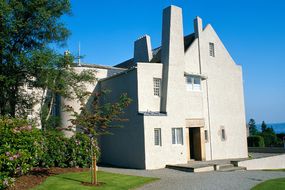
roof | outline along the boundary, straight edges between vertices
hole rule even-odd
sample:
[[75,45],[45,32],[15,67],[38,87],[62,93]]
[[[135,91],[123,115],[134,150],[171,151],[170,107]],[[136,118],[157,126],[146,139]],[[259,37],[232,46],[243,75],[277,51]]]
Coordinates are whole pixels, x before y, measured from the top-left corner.
[[77,65],[73,67],[85,67],[92,68],[107,69],[122,70],[127,70],[123,68],[121,68],[110,66],[101,65],[93,64],[88,64],[82,63],[79,65],[81,66]]
[[[193,33],[184,37],[184,47],[185,53],[194,41],[195,39],[195,33]],[[161,61],[161,46],[152,50],[153,56],[152,60],[149,62],[156,63],[160,63]],[[114,66],[114,67],[121,68],[130,68],[136,65],[136,63],[134,63],[134,59],[132,58],[130,59],[125,61],[121,63]]]

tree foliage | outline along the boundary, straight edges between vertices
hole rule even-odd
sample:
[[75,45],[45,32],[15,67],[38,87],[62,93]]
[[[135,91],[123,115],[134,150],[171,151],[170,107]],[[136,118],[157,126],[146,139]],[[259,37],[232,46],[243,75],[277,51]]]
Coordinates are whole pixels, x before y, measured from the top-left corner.
[[1,0],[0,3],[0,98],[0,115],[10,114],[12,116],[16,115],[17,108],[23,108],[29,104],[28,100],[30,99],[23,88],[23,84],[29,83],[43,73],[42,67],[46,65],[48,61],[54,58],[53,52],[49,50],[48,45],[51,43],[62,45],[69,35],[69,31],[65,28],[64,24],[59,20],[62,15],[70,13],[70,4],[69,0],[27,0],[23,1],[19,0]]
[[125,93],[120,96],[117,102],[104,102],[103,98],[107,95],[105,94],[110,92],[106,91],[103,91],[98,93],[96,92],[92,94],[93,100],[91,105],[86,104],[82,105],[79,112],[75,112],[73,108],[69,106],[69,111],[73,112],[74,119],[71,120],[72,124],[78,127],[79,131],[91,136],[96,137],[103,134],[108,134],[110,128],[115,127],[120,127],[119,122],[127,121],[127,119],[123,118],[124,110],[131,102],[131,99]]
[[251,118],[248,123],[249,127],[249,133],[250,135],[254,135],[258,134],[258,131],[256,125],[255,120]]

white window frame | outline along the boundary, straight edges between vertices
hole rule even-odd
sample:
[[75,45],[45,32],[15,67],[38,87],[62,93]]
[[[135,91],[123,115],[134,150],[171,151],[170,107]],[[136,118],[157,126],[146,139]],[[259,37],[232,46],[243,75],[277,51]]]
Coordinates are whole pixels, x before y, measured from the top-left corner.
[[211,42],[209,42],[209,54],[211,57],[215,57],[215,44]]
[[161,135],[161,128],[155,128],[154,131],[154,145],[157,146],[162,146]]
[[178,144],[183,145],[183,128],[172,128],[172,144]]
[[153,78],[153,84],[154,96],[159,97],[161,96],[161,78]]
[[[187,91],[201,91],[201,77],[197,76],[189,75],[190,76],[186,76],[186,83]],[[198,79],[199,83],[196,83]]]

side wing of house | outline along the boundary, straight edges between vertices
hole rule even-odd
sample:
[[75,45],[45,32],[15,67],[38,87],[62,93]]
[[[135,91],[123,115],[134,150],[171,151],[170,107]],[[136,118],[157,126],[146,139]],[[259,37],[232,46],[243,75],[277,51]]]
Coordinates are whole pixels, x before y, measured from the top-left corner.
[[232,158],[248,157],[246,137],[246,128],[243,87],[242,70],[241,66],[237,65],[234,61],[211,25],[207,25],[203,30],[201,18],[197,18],[195,22],[195,28],[197,35],[197,37],[185,54],[185,68],[186,72],[200,72],[208,78],[202,83],[203,95],[203,108],[206,124],[205,129],[210,137],[206,143],[206,160]]
[[145,160],[144,137],[144,129],[143,116],[138,114],[138,100],[137,77],[137,70],[138,69],[134,68],[115,76],[108,78],[104,79],[99,82],[101,90],[112,90],[104,99],[105,102],[117,102],[122,94],[125,93],[132,99],[132,103],[125,109],[125,113],[120,117],[129,119],[125,122],[115,123],[112,124],[115,126],[121,125],[122,127],[118,128],[114,128],[110,129],[111,135],[105,135],[101,136],[99,142],[101,150],[101,155],[100,162],[120,166],[133,168],[144,169],[145,167]]

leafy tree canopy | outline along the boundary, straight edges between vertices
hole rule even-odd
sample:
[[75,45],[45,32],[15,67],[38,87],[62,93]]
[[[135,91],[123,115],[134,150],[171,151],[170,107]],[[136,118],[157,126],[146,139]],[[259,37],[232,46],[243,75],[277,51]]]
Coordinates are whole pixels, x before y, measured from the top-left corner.
[[[0,115],[10,114],[11,116],[15,116],[18,107],[23,107],[28,104],[28,100],[32,99],[26,95],[22,86],[30,82],[39,78],[39,74],[44,74],[43,68],[54,58],[59,58],[48,47],[49,44],[54,43],[62,46],[69,35],[69,31],[65,28],[64,24],[60,21],[60,17],[65,14],[70,14],[70,4],[69,0],[13,0],[1,0],[0,3]],[[52,68],[57,68],[54,64]]]

